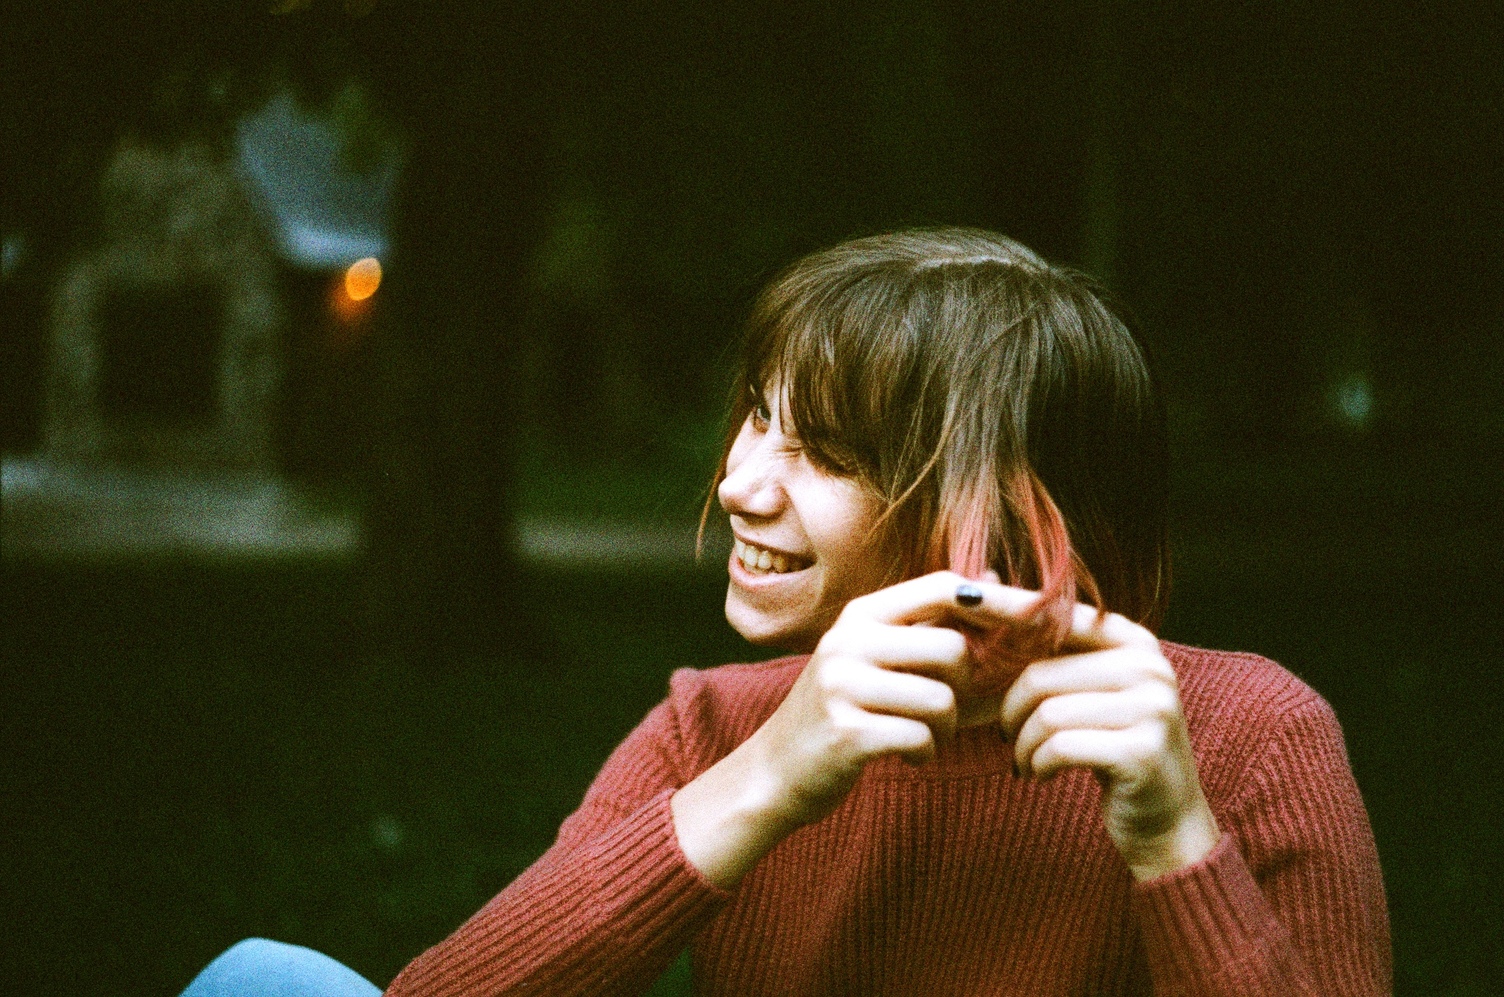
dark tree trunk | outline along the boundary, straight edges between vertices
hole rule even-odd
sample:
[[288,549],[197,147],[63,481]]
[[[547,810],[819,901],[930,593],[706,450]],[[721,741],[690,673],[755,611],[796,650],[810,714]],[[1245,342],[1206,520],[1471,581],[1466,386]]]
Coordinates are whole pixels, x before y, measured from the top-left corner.
[[454,22],[410,16],[396,7],[366,29],[367,69],[410,140],[393,232],[384,319],[370,346],[375,373],[369,526],[372,635],[385,650],[420,656],[489,655],[526,630],[517,616],[517,569],[512,549],[513,503],[514,356],[525,283],[538,240],[547,178],[546,137],[538,104],[538,53],[495,14],[478,24],[444,11]]

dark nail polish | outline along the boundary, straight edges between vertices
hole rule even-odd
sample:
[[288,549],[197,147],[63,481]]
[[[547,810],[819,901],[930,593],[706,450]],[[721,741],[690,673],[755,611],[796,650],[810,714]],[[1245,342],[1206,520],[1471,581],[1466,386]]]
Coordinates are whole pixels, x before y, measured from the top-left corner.
[[955,601],[960,605],[968,607],[975,607],[981,604],[983,600],[983,594],[978,587],[968,584],[962,584],[957,587],[955,594]]

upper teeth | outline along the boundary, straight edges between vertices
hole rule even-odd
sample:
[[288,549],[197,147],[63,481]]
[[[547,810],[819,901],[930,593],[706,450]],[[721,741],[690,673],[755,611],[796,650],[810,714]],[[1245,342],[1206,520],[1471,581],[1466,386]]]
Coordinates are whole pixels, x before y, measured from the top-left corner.
[[758,547],[736,538],[734,542],[734,553],[748,571],[759,573],[783,573],[800,567],[799,562],[783,554]]

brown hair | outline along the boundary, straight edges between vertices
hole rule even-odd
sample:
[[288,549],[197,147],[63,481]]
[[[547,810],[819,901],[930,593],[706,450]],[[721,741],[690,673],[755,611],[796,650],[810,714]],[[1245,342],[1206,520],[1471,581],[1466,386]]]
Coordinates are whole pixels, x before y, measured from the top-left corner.
[[785,421],[816,465],[858,479],[885,501],[882,526],[900,551],[892,581],[945,567],[975,578],[991,567],[1006,583],[1041,591],[1040,616],[1057,647],[1077,597],[1153,628],[1162,620],[1168,598],[1167,453],[1164,412],[1142,350],[1101,289],[1083,274],[1048,263],[1015,240],[972,228],[913,230],[853,240],[803,258],[781,273],[758,297],[748,321],[717,484],[739,427],[770,383],[784,386]]

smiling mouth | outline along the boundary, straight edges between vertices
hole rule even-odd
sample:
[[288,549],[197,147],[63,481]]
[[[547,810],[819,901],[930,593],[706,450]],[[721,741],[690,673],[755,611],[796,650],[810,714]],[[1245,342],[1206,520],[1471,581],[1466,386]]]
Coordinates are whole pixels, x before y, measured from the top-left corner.
[[803,570],[811,565],[812,561],[755,546],[735,538],[733,545],[733,554],[748,572],[754,574],[776,574],[791,573]]

